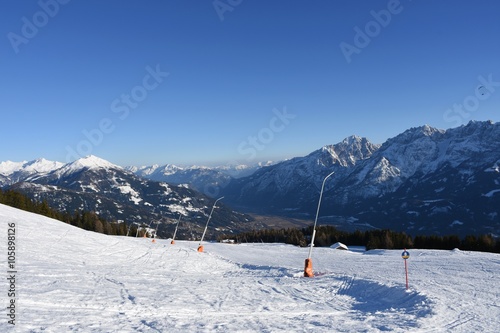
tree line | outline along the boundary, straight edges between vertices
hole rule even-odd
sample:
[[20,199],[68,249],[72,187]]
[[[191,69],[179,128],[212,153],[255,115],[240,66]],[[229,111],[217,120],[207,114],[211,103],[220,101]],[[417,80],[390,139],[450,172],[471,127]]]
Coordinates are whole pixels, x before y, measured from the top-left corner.
[[[400,249],[407,248],[451,250],[457,248],[468,251],[474,251],[493,252],[500,253],[500,241],[496,239],[491,235],[483,235],[477,236],[471,235],[461,238],[455,235],[446,236],[428,235],[410,236],[403,232],[399,232],[388,230],[375,230],[347,232],[339,230],[332,226],[318,226],[316,232],[314,246],[319,247],[328,247],[337,242],[341,242],[353,246],[365,246],[366,250],[379,249]],[[306,228],[269,229],[259,230],[255,230],[234,235],[220,235],[218,238],[219,241],[230,239],[237,243],[251,242],[260,242],[271,243],[276,242],[301,246],[308,246],[312,238],[313,226]]]
[[99,216],[97,213],[85,211],[82,212],[76,211],[72,213],[59,211],[51,208],[45,200],[39,202],[31,199],[27,196],[17,191],[11,190],[4,191],[0,189],[0,203],[16,208],[49,217],[72,225],[82,229],[110,235],[131,236],[135,237],[137,233],[141,238],[144,234],[146,230],[140,229],[138,233],[136,224],[131,225],[129,230],[125,222],[111,222]]

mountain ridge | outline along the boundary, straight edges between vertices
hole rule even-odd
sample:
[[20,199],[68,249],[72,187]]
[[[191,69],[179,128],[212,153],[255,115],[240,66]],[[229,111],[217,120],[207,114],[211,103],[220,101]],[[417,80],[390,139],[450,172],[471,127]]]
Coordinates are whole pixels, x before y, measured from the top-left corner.
[[[322,181],[329,172],[336,172],[325,184],[322,208],[323,216],[328,215],[324,222],[339,225],[348,228],[358,227],[367,228],[390,228],[415,233],[456,233],[461,234],[482,232],[500,234],[500,194],[500,176],[497,170],[500,157],[500,124],[490,122],[471,122],[461,127],[445,130],[439,130],[426,125],[409,129],[369,151],[369,156],[360,155],[356,162],[349,165],[348,160],[335,161],[335,155],[323,148],[303,157],[281,162],[272,167],[261,170],[251,176],[232,181],[222,192],[231,204],[250,209],[266,207],[266,213],[283,214],[313,218]],[[408,205],[418,214],[407,213]],[[357,221],[354,225],[345,221]]]
[[[67,191],[85,193],[85,197],[101,192],[138,205],[164,205],[172,207],[173,203],[150,202],[141,195],[150,191],[138,188],[151,186],[161,192],[158,186],[147,182],[164,183],[178,191],[195,189],[213,198],[225,196],[224,202],[245,211],[257,211],[264,214],[312,219],[317,203],[317,199],[324,177],[331,172],[336,173],[325,183],[321,221],[347,228],[392,228],[414,233],[490,233],[500,234],[500,177],[500,125],[491,121],[482,122],[472,121],[466,125],[445,130],[437,129],[427,125],[411,128],[380,144],[373,144],[368,139],[353,135],[336,144],[324,146],[305,156],[293,158],[270,165],[258,165],[251,174],[235,178],[221,168],[198,167],[179,167],[171,164],[123,168],[94,156],[89,156],[61,166],[55,162],[39,159],[32,162],[0,162],[0,185],[17,187],[41,195],[60,190],[68,197]],[[94,184],[85,183],[85,177],[92,173]],[[34,173],[36,163],[46,166]],[[65,177],[79,172],[83,174],[75,178]],[[140,216],[136,209],[129,214]],[[246,220],[240,216],[233,220],[240,221]]]
[[[182,214],[184,227],[180,234],[186,238],[190,237],[193,231],[199,231],[203,228],[206,217],[215,200],[185,186],[180,186],[144,179],[125,169],[95,156],[90,155],[51,170],[29,175],[24,179],[9,185],[8,188],[19,191],[38,201],[46,201],[51,207],[71,214],[76,211],[93,211],[109,221],[124,221],[128,224],[147,224],[156,223],[160,225],[159,235],[166,236],[172,232],[175,222]],[[245,229],[245,222],[253,220],[250,216],[234,211],[222,202],[214,212],[214,218],[206,236],[211,238],[217,228],[229,233]]]

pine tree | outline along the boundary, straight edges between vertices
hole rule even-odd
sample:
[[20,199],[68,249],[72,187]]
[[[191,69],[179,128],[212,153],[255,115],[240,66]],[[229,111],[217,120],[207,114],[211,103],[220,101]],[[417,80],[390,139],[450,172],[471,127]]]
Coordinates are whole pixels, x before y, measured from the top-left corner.
[[129,231],[129,236],[132,237],[136,237],[137,231],[138,228],[137,228],[136,224],[131,224],[129,228],[130,228]]
[[478,246],[477,250],[480,251],[489,252],[493,252],[495,247],[495,241],[491,235],[480,235],[477,241],[477,246]]
[[379,249],[381,246],[381,241],[379,237],[374,233],[370,233],[369,236],[368,241],[366,245],[366,250]]
[[94,225],[95,223],[95,227],[94,231],[100,233],[104,233],[104,227],[102,222],[98,219],[96,219]]

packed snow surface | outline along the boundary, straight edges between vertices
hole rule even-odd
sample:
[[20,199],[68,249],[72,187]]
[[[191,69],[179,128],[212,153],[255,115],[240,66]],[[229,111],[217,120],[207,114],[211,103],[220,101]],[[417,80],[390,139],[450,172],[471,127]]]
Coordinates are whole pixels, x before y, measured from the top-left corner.
[[16,232],[16,327],[7,323],[7,279],[1,279],[0,285],[3,314],[0,323],[0,332],[62,332],[387,332],[500,332],[500,326],[500,258],[498,254],[455,251],[408,250],[412,256],[408,260],[410,289],[405,288],[404,261],[401,257],[401,250],[343,251],[326,248],[314,248],[312,253],[313,267],[317,276],[310,278],[302,278],[304,261],[309,249],[281,244],[238,244],[204,243],[204,253],[197,252],[198,242],[178,241],[173,245],[167,240],[110,236],[84,231],[61,222],[0,205],[0,217],[3,235],[0,248],[4,254],[4,275],[7,270],[7,225],[14,223]]

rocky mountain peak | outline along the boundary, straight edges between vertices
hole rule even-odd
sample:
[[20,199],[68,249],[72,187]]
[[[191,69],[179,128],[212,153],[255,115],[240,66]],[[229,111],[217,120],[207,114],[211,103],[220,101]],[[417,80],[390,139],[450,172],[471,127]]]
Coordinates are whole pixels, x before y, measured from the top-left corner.
[[353,135],[344,139],[344,140],[337,144],[324,146],[320,151],[323,153],[328,153],[332,158],[331,164],[338,164],[344,167],[356,165],[355,164],[359,161],[370,157],[374,152],[380,148],[380,145],[372,144],[368,139]]

